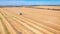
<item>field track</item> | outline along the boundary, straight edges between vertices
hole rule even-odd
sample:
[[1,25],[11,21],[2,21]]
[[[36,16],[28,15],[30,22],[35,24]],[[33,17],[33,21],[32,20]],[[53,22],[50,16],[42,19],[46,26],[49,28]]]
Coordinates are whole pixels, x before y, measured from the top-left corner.
[[[55,10],[41,9],[36,9],[39,8],[43,8],[43,7],[34,7],[36,8],[30,7],[3,7],[5,8],[0,8],[0,34],[60,34],[60,11],[56,10]],[[51,8],[53,7],[48,7],[49,9],[53,9],[54,8],[55,9],[55,7]],[[19,14],[22,13],[22,15]],[[44,9],[45,8],[47,7],[44,7]],[[59,7],[58,9],[60,9]],[[56,7],[56,9],[57,9],[57,8]]]

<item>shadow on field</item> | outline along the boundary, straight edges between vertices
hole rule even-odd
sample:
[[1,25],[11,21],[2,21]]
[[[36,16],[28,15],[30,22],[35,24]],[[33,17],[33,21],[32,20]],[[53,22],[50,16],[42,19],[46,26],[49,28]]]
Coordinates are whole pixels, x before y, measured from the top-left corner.
[[26,8],[30,8],[39,9],[51,10],[60,11],[60,9],[56,9],[52,8],[53,9],[47,8],[38,8],[30,6]]

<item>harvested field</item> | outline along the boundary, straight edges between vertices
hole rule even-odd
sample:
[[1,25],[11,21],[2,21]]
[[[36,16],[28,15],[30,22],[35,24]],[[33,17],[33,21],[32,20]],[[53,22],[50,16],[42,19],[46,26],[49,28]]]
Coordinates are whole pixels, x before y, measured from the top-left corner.
[[[33,7],[4,7],[4,8],[0,8],[0,34],[60,34],[60,11],[57,10],[47,10],[47,9],[35,9],[35,8],[39,8],[39,6],[38,7],[36,6],[36,7],[34,6]],[[47,8],[47,7],[49,8],[52,8],[53,9],[53,8],[56,9],[57,8],[57,9],[60,9],[60,6],[59,7],[55,7],[55,6],[54,7],[48,7],[48,6],[40,7],[40,8]],[[22,15],[19,14],[22,13]],[[35,7],[34,9],[33,7]]]
[[60,9],[60,6],[34,6],[32,7],[41,8],[47,8],[56,9]]

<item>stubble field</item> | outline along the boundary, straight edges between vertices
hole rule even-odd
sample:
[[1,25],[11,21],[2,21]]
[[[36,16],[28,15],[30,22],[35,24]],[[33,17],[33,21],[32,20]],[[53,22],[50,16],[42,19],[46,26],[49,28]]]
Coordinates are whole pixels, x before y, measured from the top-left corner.
[[[30,7],[6,7],[0,8],[0,34],[60,34],[60,6],[34,6]],[[22,13],[22,15],[19,14]],[[54,10],[53,11],[53,9],[54,9]],[[58,10],[55,10],[56,9]]]

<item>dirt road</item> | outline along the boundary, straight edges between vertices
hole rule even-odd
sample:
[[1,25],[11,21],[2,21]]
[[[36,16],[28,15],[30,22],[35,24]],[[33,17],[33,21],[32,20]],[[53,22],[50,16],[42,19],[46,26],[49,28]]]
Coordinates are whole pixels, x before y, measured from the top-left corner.
[[[32,8],[26,7],[6,7],[4,8],[0,8],[0,34],[60,34],[60,11],[50,10],[41,9],[37,9],[30,7]],[[19,14],[22,13],[22,15]],[[37,6],[37,8],[38,8],[38,7]]]

